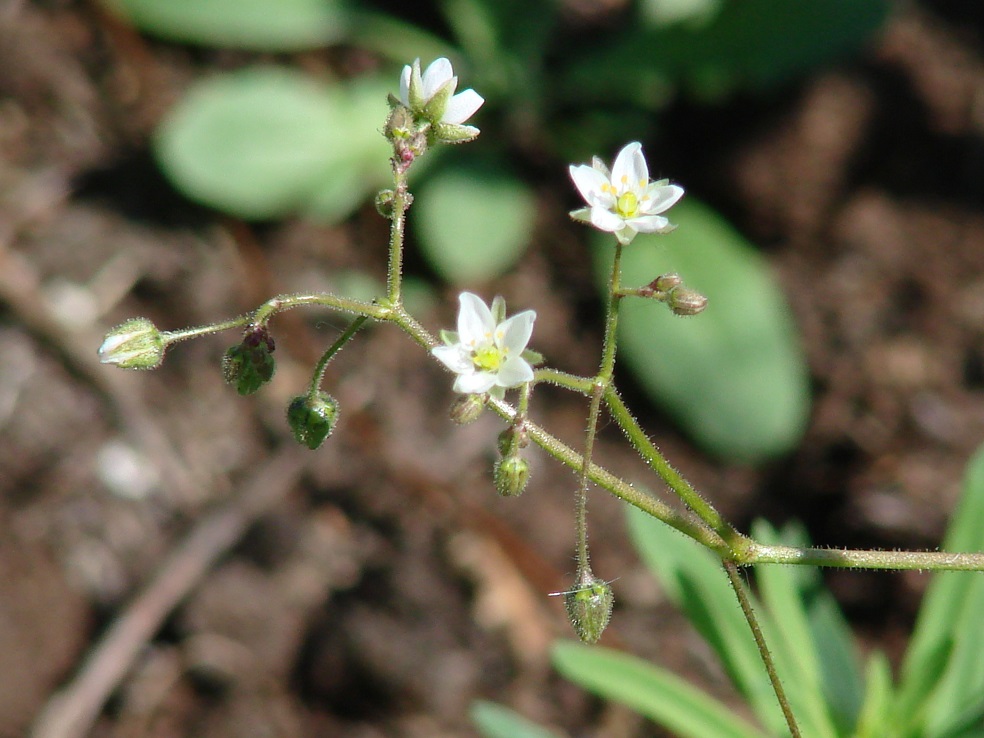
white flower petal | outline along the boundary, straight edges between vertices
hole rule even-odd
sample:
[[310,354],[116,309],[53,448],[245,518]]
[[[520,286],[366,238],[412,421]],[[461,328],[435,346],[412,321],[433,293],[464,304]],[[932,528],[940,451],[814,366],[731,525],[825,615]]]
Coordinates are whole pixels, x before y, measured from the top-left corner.
[[570,165],[569,170],[570,176],[576,188],[589,205],[601,204],[610,205],[599,201],[607,198],[613,204],[613,199],[602,190],[603,186],[608,185],[610,181],[603,173],[592,167],[585,165]]
[[467,292],[462,292],[459,297],[458,332],[464,345],[470,348],[485,344],[489,342],[495,329],[495,325],[492,314],[489,308],[477,295]]
[[[412,72],[412,65],[405,65],[402,71],[400,81],[400,100],[404,106],[409,107],[409,88]],[[419,59],[413,63],[419,63]]]
[[609,232],[614,232],[624,227],[624,222],[623,218],[607,209],[599,207],[592,207],[590,214],[591,224],[601,230]]
[[630,227],[640,232],[647,233],[658,233],[666,231],[668,229],[672,230],[672,226],[666,217],[658,215],[647,215],[630,219],[626,221],[626,226]]
[[469,118],[481,107],[485,100],[478,93],[471,89],[467,89],[453,96],[450,100],[447,108],[442,118],[442,122],[457,125],[462,123]]
[[630,142],[618,154],[612,167],[611,182],[619,193],[627,191],[637,191],[648,184],[648,166],[641,152],[641,142]]
[[497,337],[501,335],[500,347],[507,350],[512,355],[519,356],[525,349],[531,337],[536,314],[534,310],[526,310],[511,317],[498,326],[496,332]]
[[662,186],[650,185],[646,193],[647,198],[644,208],[644,212],[649,215],[655,215],[664,212],[674,205],[684,195],[684,189],[676,185],[664,185]]
[[[453,79],[453,69],[449,59],[441,57],[432,62],[422,74],[422,96],[425,101],[429,100],[439,88],[443,86],[447,81]],[[452,84],[456,86],[456,78]]]
[[463,394],[478,394],[486,392],[496,385],[496,375],[489,372],[476,372],[471,374],[462,374],[458,376],[453,387],[454,391]]
[[518,356],[511,356],[502,364],[496,376],[496,384],[501,387],[508,388],[514,387],[520,384],[531,381],[534,377],[533,369],[527,361]]
[[470,352],[459,344],[451,346],[439,346],[432,349],[431,353],[447,367],[456,374],[469,373],[474,371],[474,366],[472,361]]

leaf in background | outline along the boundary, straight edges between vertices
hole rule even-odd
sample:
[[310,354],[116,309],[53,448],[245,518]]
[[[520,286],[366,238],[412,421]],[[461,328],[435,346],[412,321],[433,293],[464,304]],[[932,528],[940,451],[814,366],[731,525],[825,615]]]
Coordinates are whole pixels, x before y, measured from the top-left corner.
[[106,5],[141,30],[174,41],[261,51],[288,51],[321,47],[342,38],[348,28],[341,10],[335,0],[103,0]]
[[541,727],[527,720],[513,711],[503,706],[490,702],[478,700],[472,703],[470,713],[473,724],[477,727],[483,738],[559,738],[558,734]]
[[786,723],[778,707],[772,687],[748,625],[743,616],[718,557],[672,528],[631,506],[626,506],[627,521],[631,539],[642,560],[659,581],[661,587],[671,601],[683,610],[694,627],[714,650],[737,689],[744,695],[761,721],[772,731],[781,733]]
[[451,284],[462,285],[486,282],[499,276],[515,264],[527,247],[533,227],[535,212],[535,196],[526,186],[503,170],[491,164],[482,167],[453,164],[434,172],[431,178],[421,186],[410,216],[416,228],[422,252],[436,272]]
[[552,660],[555,667],[562,675],[601,697],[625,704],[637,712],[665,727],[681,738],[763,738],[763,733],[740,718],[733,710],[666,670],[629,655],[599,647],[570,642],[556,642],[552,649]]
[[[674,207],[669,216],[680,228],[668,235],[640,235],[623,251],[624,285],[644,285],[662,273],[679,272],[688,286],[708,296],[707,310],[693,318],[673,316],[664,304],[636,298],[623,300],[620,316],[620,356],[654,402],[666,408],[698,443],[724,458],[754,463],[794,449],[803,431],[810,406],[807,370],[789,309],[763,258],[713,211],[689,198]],[[611,236],[598,233],[592,240],[600,286],[605,284],[612,253]]]
[[[984,581],[980,572],[945,572],[934,574],[920,609],[914,633],[904,660],[894,716],[902,727],[917,719],[917,708],[928,701],[925,708],[932,728],[939,729],[950,716],[961,712],[973,704],[984,691],[984,664],[979,657],[979,646],[984,640],[984,619],[980,616],[984,603]],[[982,446],[968,464],[961,497],[943,542],[943,550],[969,552],[984,551],[984,453]],[[926,674],[936,675],[938,679],[927,680]]]
[[787,0],[745,0],[720,4],[720,12],[702,23],[689,22],[660,26],[658,16],[648,28],[644,21],[626,26],[631,29],[604,48],[580,51],[576,64],[572,64],[561,88],[565,99],[583,100],[628,101],[642,105],[652,102],[651,86],[669,81],[685,86],[702,99],[714,99],[741,87],[759,88],[786,80],[855,52],[881,27],[892,5],[886,0],[825,0],[821,2],[791,2]]
[[[240,217],[251,219],[275,218],[305,207],[338,218],[348,213],[371,191],[385,181],[389,151],[386,142],[378,132],[386,117],[385,87],[370,80],[358,80],[348,87],[321,85],[297,72],[282,68],[254,67],[207,79],[195,85],[164,120],[154,140],[155,153],[166,175],[190,198]],[[375,105],[366,103],[368,96],[374,96]]]

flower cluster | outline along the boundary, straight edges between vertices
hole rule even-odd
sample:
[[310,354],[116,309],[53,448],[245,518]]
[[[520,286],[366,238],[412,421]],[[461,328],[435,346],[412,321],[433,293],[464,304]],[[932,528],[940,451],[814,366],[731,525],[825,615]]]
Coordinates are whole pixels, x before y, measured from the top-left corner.
[[428,123],[436,134],[438,140],[455,143],[472,140],[479,135],[479,129],[472,126],[462,125],[484,104],[484,99],[471,88],[455,94],[458,80],[448,59],[439,57],[421,73],[419,58],[403,68],[400,81],[400,101],[411,113],[415,119]]
[[648,167],[639,142],[632,142],[625,146],[617,155],[611,170],[598,158],[594,157],[591,165],[571,165],[569,171],[574,184],[589,207],[573,211],[570,216],[576,220],[588,223],[601,230],[613,233],[622,245],[630,243],[637,233],[667,233],[675,227],[662,215],[684,195],[684,188],[669,184],[667,180],[650,182]]
[[478,394],[492,391],[496,393],[532,380],[533,372],[530,362],[524,357],[536,316],[535,311],[527,310],[505,319],[505,303],[501,297],[494,298],[491,309],[478,296],[464,291],[459,297],[460,306],[457,322],[457,332],[442,331],[442,335],[445,345],[432,348],[432,354],[457,375],[454,386],[454,391],[465,394]]

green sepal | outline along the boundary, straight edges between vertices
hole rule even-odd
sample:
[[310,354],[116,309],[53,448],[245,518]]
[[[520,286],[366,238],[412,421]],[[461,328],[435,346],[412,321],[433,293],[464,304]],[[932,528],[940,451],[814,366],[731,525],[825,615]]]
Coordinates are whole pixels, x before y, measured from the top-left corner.
[[243,396],[253,394],[273,378],[275,370],[275,361],[272,354],[276,346],[265,327],[249,329],[241,343],[231,347],[226,352],[222,361],[223,375],[227,383],[233,385],[239,394]]
[[313,450],[317,449],[331,434],[336,424],[339,412],[338,402],[326,392],[320,390],[316,398],[306,395],[297,396],[290,402],[287,412],[287,420],[295,439],[299,443]]
[[564,602],[570,622],[581,641],[588,644],[594,644],[599,640],[610,619],[614,601],[612,589],[608,583],[595,577],[590,570],[582,570],[576,581],[574,589],[564,593]]
[[545,361],[545,357],[538,352],[531,349],[525,349],[520,356],[532,366],[537,366],[542,365]]
[[455,331],[441,329],[439,334],[441,339],[444,344],[450,346],[460,343],[459,334]]

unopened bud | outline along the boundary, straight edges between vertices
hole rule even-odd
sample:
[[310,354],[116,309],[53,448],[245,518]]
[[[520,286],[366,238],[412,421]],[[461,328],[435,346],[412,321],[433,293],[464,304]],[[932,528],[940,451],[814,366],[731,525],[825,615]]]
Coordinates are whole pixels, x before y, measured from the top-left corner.
[[517,425],[512,425],[501,432],[497,439],[497,448],[501,457],[507,457],[515,454],[518,449],[526,448],[529,444],[529,435],[524,422]]
[[706,308],[708,302],[707,297],[696,291],[682,286],[674,287],[670,292],[667,303],[674,314],[682,316],[690,316],[698,314]]
[[414,119],[411,111],[394,98],[391,102],[393,106],[387,121],[384,131],[386,138],[392,142],[409,139],[415,129]]
[[339,412],[338,402],[326,392],[320,391],[317,396],[313,398],[308,395],[303,395],[295,397],[288,406],[287,415],[288,424],[297,442],[313,450],[317,449],[331,434],[336,424]]
[[603,580],[596,578],[589,569],[583,569],[577,576],[574,589],[564,593],[565,605],[569,619],[575,631],[582,642],[592,644],[598,641],[609,622],[613,606],[614,598],[610,585]]
[[659,276],[648,285],[657,293],[666,293],[675,288],[683,284],[682,278],[677,273],[670,273]]
[[393,209],[393,205],[395,194],[392,189],[383,189],[377,193],[374,200],[374,204],[377,211],[384,218],[389,219],[392,217]]
[[494,480],[497,491],[503,497],[514,497],[519,495],[524,491],[530,477],[529,464],[525,459],[517,455],[512,455],[498,461],[494,468]]
[[227,383],[234,385],[239,395],[248,395],[254,393],[272,378],[275,370],[275,362],[271,354],[275,349],[275,343],[266,326],[252,326],[247,330],[241,343],[229,348],[224,355],[222,363],[223,374]]
[[485,408],[486,402],[486,395],[482,394],[466,394],[458,397],[451,406],[449,413],[451,420],[458,425],[463,425],[471,423],[478,419],[481,415]]
[[150,320],[143,318],[134,318],[116,327],[108,333],[98,351],[100,362],[107,364],[113,364],[125,369],[154,369],[162,363],[166,346],[163,335]]

